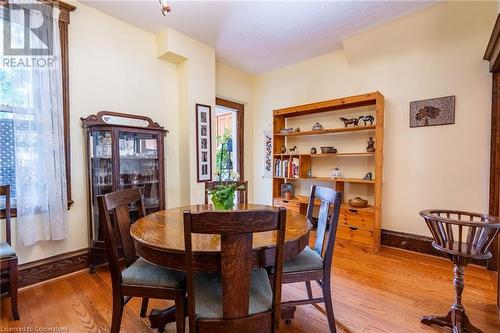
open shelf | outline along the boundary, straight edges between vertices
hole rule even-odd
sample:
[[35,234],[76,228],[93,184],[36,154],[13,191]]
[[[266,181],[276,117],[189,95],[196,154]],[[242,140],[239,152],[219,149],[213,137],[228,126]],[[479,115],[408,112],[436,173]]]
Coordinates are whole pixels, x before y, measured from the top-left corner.
[[344,157],[366,157],[375,156],[375,153],[365,152],[361,152],[357,153],[339,153],[317,154],[274,154],[274,157],[292,157],[309,156],[312,158],[323,158]]
[[306,131],[287,133],[276,133],[273,135],[278,136],[283,136],[287,137],[294,136],[307,136],[312,135],[329,134],[344,133],[362,131],[376,130],[376,125],[372,125],[370,126],[347,127],[341,128],[327,129],[312,131]]
[[[341,207],[338,231],[338,238],[345,242],[361,248],[370,253],[375,253],[380,249],[381,229],[381,210],[383,163],[384,115],[384,96],[377,91],[370,93],[299,105],[273,110],[272,169],[273,178],[272,185],[273,205],[304,214],[308,211],[309,198],[306,192],[311,184],[331,188],[341,193],[344,200]],[[375,118],[372,124],[362,122],[355,126],[344,127],[344,123],[339,122],[340,115],[349,118],[369,114]],[[369,200],[370,206],[363,208],[354,208],[349,205],[348,200],[361,194]],[[320,146],[332,145],[334,139],[338,153],[321,154]],[[344,170],[343,177],[332,179],[330,170],[334,167]],[[283,192],[289,189],[284,183],[291,183],[292,191],[296,196],[289,200],[285,199]],[[366,152],[366,141],[370,136],[375,142],[375,152]],[[321,122],[325,128],[312,132],[310,125],[316,122]],[[282,129],[299,127],[306,129],[298,132],[281,133]],[[295,144],[299,147],[295,152],[287,150],[285,154],[281,154],[282,147],[293,147]],[[368,170],[374,179],[367,180],[362,178]],[[310,147],[315,147],[318,154],[310,154]],[[317,177],[306,177],[311,174]],[[360,178],[349,178],[351,176]],[[316,208],[314,214],[318,213]],[[315,200],[314,205],[318,204]]]
[[[295,196],[291,199],[286,199],[283,197],[276,197],[273,199],[280,200],[290,202],[296,202],[302,204],[306,204],[306,206],[309,202],[309,197],[304,195],[299,195]],[[357,208],[353,207],[346,203],[342,203],[341,206],[342,208],[359,211],[364,211],[373,212],[375,211],[375,207],[370,205],[364,208]],[[320,200],[316,199],[314,204],[316,205],[320,205]]]
[[301,181],[324,181],[341,182],[354,183],[375,184],[375,180],[374,179],[370,180],[366,180],[361,178],[343,178],[321,177],[298,178],[290,177],[291,178],[286,177],[273,177],[276,179],[296,180]]

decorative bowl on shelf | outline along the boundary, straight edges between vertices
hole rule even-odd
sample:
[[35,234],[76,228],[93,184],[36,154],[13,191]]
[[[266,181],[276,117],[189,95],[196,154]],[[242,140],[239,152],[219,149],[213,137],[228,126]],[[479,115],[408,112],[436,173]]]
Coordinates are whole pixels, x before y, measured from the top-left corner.
[[358,208],[366,208],[368,205],[368,201],[360,197],[356,197],[353,199],[349,199],[349,204],[351,207]]
[[318,131],[323,130],[323,126],[319,123],[317,122],[313,125],[312,130],[314,131]]
[[337,149],[332,146],[328,146],[324,147],[320,147],[321,149],[322,154],[332,154],[337,153]]

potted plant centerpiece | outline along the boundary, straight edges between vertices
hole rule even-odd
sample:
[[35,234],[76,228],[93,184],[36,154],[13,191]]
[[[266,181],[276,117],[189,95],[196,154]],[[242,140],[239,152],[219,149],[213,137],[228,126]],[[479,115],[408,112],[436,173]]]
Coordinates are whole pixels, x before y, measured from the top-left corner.
[[230,179],[226,181],[222,181],[221,184],[217,185],[212,189],[207,189],[207,192],[211,197],[212,202],[216,210],[229,210],[234,207],[235,197],[235,193],[237,190],[241,190],[245,189],[244,185],[238,186],[232,182],[239,180],[239,174],[232,171],[230,175]]

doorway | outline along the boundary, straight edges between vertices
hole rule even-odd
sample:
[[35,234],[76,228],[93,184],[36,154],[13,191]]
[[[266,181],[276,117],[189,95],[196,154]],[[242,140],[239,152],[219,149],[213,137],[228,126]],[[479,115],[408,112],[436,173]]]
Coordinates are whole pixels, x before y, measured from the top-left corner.
[[230,180],[234,173],[239,174],[240,180],[244,180],[243,158],[244,110],[244,105],[239,103],[220,98],[216,98],[216,124],[215,128],[216,140],[216,150],[215,159],[217,179],[223,181]]

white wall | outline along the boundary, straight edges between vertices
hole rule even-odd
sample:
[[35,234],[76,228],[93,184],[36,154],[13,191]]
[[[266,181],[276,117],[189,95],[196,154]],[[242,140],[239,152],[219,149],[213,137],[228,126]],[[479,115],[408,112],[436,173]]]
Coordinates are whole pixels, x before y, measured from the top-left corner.
[[[262,180],[263,146],[260,142],[263,129],[272,129],[272,109],[347,96],[378,90],[385,95],[385,144],[382,210],[382,228],[418,234],[427,234],[427,228],[418,214],[421,209],[436,207],[488,212],[489,146],[491,103],[491,76],[488,71],[488,64],[482,59],[496,16],[496,2],[446,2],[344,39],[344,49],[312,59],[256,77],[253,111],[254,157],[254,202],[271,204],[272,184],[270,179]],[[456,95],[456,123],[452,125],[409,129],[409,101],[448,95]]]
[[[175,66],[156,58],[156,43],[155,36],[93,9],[81,3],[75,3],[77,10],[71,14],[71,22],[69,28],[70,90],[71,122],[70,127],[71,138],[72,192],[74,203],[69,212],[69,238],[65,240],[40,242],[35,245],[16,249],[20,258],[20,263],[24,263],[58,254],[88,247],[88,205],[87,178],[84,131],[81,126],[80,117],[84,117],[102,110],[130,113],[148,116],[167,129],[172,129],[173,125],[170,117],[172,112],[177,112],[177,71]],[[165,142],[167,169],[168,174],[172,153],[177,147],[171,147],[171,141],[167,135]],[[170,189],[167,182],[167,196]]]
[[[212,128],[215,121],[215,49],[169,28],[167,28],[157,35],[157,54],[159,58],[178,65],[178,85],[179,89],[178,100],[178,154],[179,158],[172,161],[178,163],[179,173],[177,177],[180,183],[179,199],[176,206],[185,205],[204,202],[204,184],[197,182],[196,130],[195,103],[212,106]],[[212,152],[215,152],[215,140],[212,140]]]

